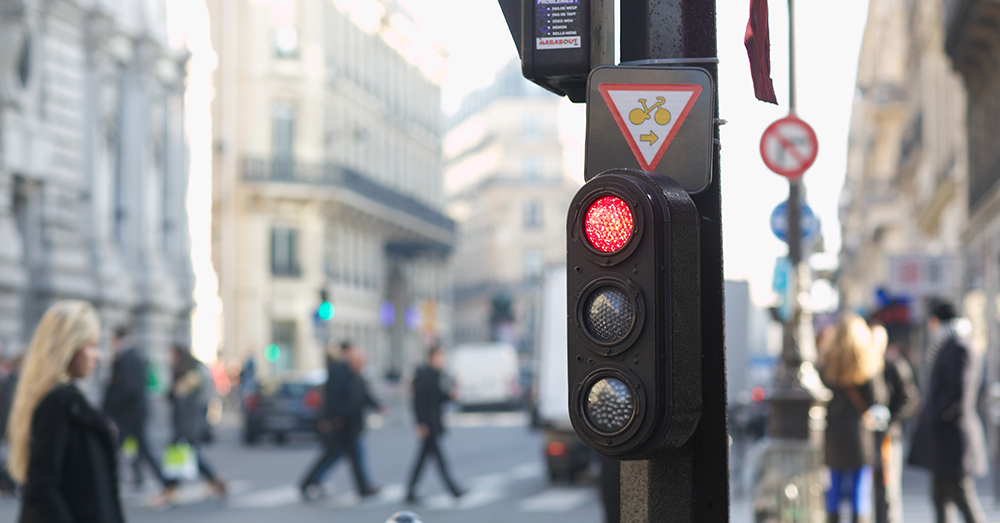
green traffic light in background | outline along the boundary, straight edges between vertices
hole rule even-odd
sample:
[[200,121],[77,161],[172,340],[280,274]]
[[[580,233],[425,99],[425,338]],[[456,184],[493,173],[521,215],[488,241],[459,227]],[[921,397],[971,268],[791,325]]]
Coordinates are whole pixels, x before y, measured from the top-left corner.
[[328,321],[331,320],[335,313],[335,309],[329,301],[323,301],[320,305],[318,309],[317,313],[320,319],[324,321]]
[[264,353],[265,359],[270,362],[274,362],[278,360],[280,356],[281,351],[279,346],[275,344],[271,344],[266,347]]

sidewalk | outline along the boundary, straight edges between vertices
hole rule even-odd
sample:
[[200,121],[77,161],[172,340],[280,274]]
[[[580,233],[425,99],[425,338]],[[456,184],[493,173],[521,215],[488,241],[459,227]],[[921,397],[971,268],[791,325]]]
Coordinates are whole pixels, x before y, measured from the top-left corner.
[[[903,470],[903,495],[904,523],[935,523],[933,504],[930,495],[930,487],[931,477],[929,473],[921,469],[910,467]],[[994,498],[993,491],[993,479],[991,475],[977,480],[977,491],[987,517],[986,522],[1000,522],[1000,500]],[[752,502],[752,494],[746,494],[734,493],[731,504],[731,515],[730,522],[735,523],[753,523]],[[957,522],[963,521],[953,506],[950,521]],[[847,514],[842,514],[842,521],[849,521]]]

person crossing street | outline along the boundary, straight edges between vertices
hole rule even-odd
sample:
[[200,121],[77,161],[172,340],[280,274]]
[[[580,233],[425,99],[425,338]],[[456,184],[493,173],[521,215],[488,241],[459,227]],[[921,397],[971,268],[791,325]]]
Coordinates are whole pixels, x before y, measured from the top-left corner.
[[324,387],[324,400],[318,427],[324,441],[323,453],[310,468],[299,486],[302,497],[307,501],[323,496],[322,482],[327,473],[334,467],[341,457],[346,455],[350,460],[358,495],[363,498],[379,493],[379,487],[371,482],[364,463],[364,448],[361,436],[364,429],[364,415],[366,409],[382,409],[370,393],[360,372],[366,363],[364,353],[350,342],[341,343],[340,354],[327,353],[327,381]]
[[111,343],[115,354],[111,378],[107,388],[104,400],[104,411],[114,422],[118,428],[117,445],[120,449],[123,443],[130,440],[134,442],[136,454],[132,460],[133,481],[137,489],[142,486],[143,480],[141,464],[145,462],[164,489],[156,504],[170,503],[176,495],[177,481],[165,478],[158,461],[151,451],[146,432],[146,426],[148,406],[145,392],[147,373],[147,363],[142,351],[134,342],[127,327],[121,326],[115,330]]
[[431,457],[435,458],[442,479],[454,497],[458,498],[465,494],[466,490],[458,486],[451,475],[441,448],[440,440],[445,429],[442,419],[442,407],[452,396],[451,388],[445,381],[443,373],[445,353],[438,344],[429,349],[426,364],[418,369],[413,381],[413,407],[417,422],[416,431],[421,443],[419,453],[412,470],[406,497],[407,502],[413,503],[418,500],[416,490],[425,461]]

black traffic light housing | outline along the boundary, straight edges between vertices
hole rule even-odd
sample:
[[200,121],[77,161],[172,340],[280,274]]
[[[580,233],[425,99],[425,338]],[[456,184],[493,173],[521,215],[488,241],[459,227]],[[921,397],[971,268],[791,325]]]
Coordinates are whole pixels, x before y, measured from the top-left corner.
[[[657,173],[615,168],[598,174],[582,187],[572,201],[568,214],[567,257],[569,410],[573,426],[584,441],[601,454],[616,459],[646,459],[684,444],[695,430],[701,413],[701,337],[699,213],[689,195],[672,179]],[[632,217],[620,228],[603,220],[609,212]]]
[[498,0],[521,59],[523,76],[544,88],[557,94],[567,96],[572,102],[581,103],[586,102],[587,79],[592,67],[600,64],[592,64],[591,39],[591,0]]

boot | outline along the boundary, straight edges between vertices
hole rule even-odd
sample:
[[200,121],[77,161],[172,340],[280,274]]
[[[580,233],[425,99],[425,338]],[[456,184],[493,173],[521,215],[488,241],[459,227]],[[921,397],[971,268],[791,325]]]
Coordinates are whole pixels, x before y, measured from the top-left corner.
[[827,513],[827,523],[839,523],[840,521],[839,513]]

